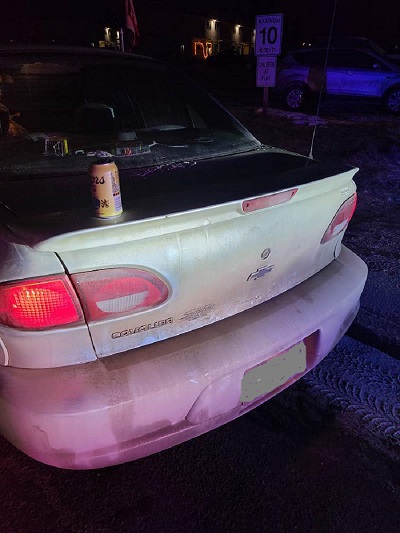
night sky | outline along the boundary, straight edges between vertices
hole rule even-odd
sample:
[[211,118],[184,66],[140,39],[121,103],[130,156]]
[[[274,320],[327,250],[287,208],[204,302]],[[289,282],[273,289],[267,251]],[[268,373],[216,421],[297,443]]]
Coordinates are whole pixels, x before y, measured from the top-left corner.
[[[163,10],[174,10],[192,12],[246,25],[254,26],[255,14],[284,13],[284,36],[289,37],[293,40],[306,40],[314,37],[327,35],[330,29],[335,0],[200,0],[196,1],[190,0],[134,0],[139,26],[141,14],[149,11],[157,13]],[[97,22],[103,23],[108,20],[117,18],[119,5],[123,6],[123,0],[64,0],[60,3],[53,0],[0,0],[0,36],[8,34],[10,29],[26,24],[33,18],[50,20],[56,19]],[[382,45],[391,48],[396,44],[400,45],[400,0],[338,0],[333,30],[335,35],[355,35],[373,38]]]

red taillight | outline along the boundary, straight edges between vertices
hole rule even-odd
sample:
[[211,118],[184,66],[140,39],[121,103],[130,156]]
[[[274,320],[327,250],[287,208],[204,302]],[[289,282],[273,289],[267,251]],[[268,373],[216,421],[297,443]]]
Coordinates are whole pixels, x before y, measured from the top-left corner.
[[83,322],[83,317],[80,305],[74,290],[66,275],[58,275],[9,283],[0,284],[0,322],[8,326],[25,329],[41,329]]
[[347,228],[348,224],[353,216],[356,206],[357,200],[357,194],[355,193],[342,204],[332,220],[325,233],[321,240],[321,244],[327,242],[338,235]]
[[128,268],[114,268],[76,274],[70,276],[79,294],[88,320],[93,320],[133,313],[156,307],[164,302],[168,297],[169,292],[166,284],[154,274],[145,270]]
[[298,189],[293,189],[277,193],[271,194],[256,198],[248,200],[243,201],[242,206],[243,212],[251,212],[284,203],[288,201],[296,194]]

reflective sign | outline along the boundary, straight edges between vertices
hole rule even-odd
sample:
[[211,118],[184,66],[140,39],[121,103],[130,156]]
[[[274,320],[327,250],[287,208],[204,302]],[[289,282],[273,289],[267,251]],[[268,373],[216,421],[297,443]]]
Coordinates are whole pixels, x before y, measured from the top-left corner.
[[270,87],[275,86],[276,82],[276,76],[277,60],[276,56],[257,56],[257,76],[256,85],[259,87]]
[[273,14],[269,15],[256,15],[256,30],[255,51],[255,55],[280,55],[281,51],[282,30],[283,24],[283,14]]

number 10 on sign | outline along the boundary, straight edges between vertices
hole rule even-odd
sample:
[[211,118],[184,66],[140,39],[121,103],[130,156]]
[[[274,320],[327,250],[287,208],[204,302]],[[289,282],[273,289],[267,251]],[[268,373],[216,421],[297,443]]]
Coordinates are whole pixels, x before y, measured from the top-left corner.
[[283,14],[273,14],[271,15],[258,15],[256,18],[256,32],[255,51],[255,55],[280,55],[281,51],[282,30],[283,22]]

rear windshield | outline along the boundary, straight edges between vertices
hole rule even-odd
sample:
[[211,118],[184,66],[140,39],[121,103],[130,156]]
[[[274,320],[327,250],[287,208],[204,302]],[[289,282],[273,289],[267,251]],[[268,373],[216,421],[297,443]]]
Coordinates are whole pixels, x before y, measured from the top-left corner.
[[107,54],[35,53],[0,55],[0,179],[87,172],[91,160],[113,156],[119,168],[139,168],[205,158],[250,150],[260,145],[253,136],[207,94],[185,77],[163,64],[142,58],[134,58],[121,54]]

